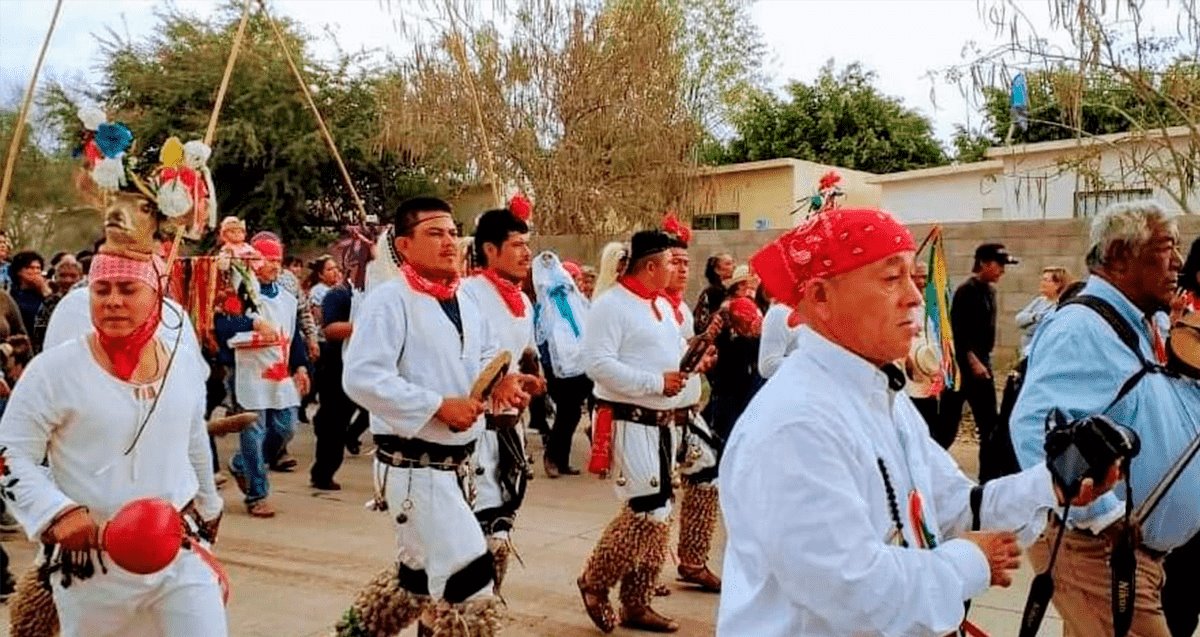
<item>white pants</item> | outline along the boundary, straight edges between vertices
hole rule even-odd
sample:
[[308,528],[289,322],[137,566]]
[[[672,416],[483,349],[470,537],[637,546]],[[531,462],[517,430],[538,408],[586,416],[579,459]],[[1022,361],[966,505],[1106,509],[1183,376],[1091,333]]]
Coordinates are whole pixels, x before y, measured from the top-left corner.
[[[614,420],[614,456],[616,464],[616,479],[614,485],[618,498],[624,502],[633,498],[652,495],[659,492],[664,488],[670,488],[671,474],[678,442],[678,434],[675,427],[658,427],[623,421]],[[647,514],[658,522],[667,521],[672,509],[669,500],[664,506],[655,509]],[[667,462],[665,469],[661,459],[660,442],[662,436],[669,436]]]
[[[448,579],[487,552],[487,545],[479,525],[460,485],[458,475],[453,471],[424,468],[417,469],[397,468],[375,461],[376,485],[384,484],[388,511],[395,523],[399,560],[411,569],[426,571],[430,596],[441,600]],[[492,595],[492,585],[490,581],[467,599]],[[407,517],[402,524],[396,518],[402,515]]]
[[149,575],[138,575],[127,572],[106,559],[108,574],[98,571],[87,580],[73,580],[69,588],[62,588],[60,575],[56,574],[51,577],[54,598],[64,637],[141,637],[224,637],[228,634],[226,612],[217,578],[212,569],[195,553],[189,550],[181,550],[174,562],[161,572]]

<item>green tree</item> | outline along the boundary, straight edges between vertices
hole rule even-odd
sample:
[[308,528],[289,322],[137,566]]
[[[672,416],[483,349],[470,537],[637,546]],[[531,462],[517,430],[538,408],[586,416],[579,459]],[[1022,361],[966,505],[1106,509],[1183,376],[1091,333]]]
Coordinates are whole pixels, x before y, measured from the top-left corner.
[[785,98],[769,93],[759,93],[734,117],[735,137],[725,145],[720,164],[791,157],[875,173],[887,173],[938,165],[946,162],[945,152],[933,134],[930,121],[914,110],[905,107],[899,99],[883,95],[875,85],[876,76],[856,62],[836,71],[832,60],[823,67],[813,84],[793,80],[784,90]]
[[955,125],[955,130],[951,140],[951,146],[953,150],[953,161],[960,163],[978,162],[986,159],[986,153],[994,144],[991,136],[982,131],[974,129],[969,129],[961,125]]
[[[57,236],[75,217],[70,209],[79,202],[74,198],[71,186],[75,162],[68,156],[48,151],[32,141],[31,127],[26,125],[14,169],[9,197],[4,211],[3,228],[17,248],[28,248],[40,250],[79,249],[92,240],[88,238],[78,241],[63,240]],[[12,138],[17,113],[15,109],[0,109],[0,139],[4,145],[0,149],[0,167],[6,162],[9,143]]]
[[[1139,72],[1136,81],[1102,69],[1081,78],[1078,70],[1061,64],[1049,69],[1025,73],[1029,102],[1028,122],[1025,128],[1016,127],[1010,140],[1015,143],[1033,143],[1159,127],[1187,124],[1187,111],[1175,108],[1171,101],[1172,91],[1200,109],[1200,64],[1192,60],[1180,59],[1168,64],[1155,64],[1155,68]],[[993,140],[996,144],[1006,141],[1012,121],[1009,85],[980,87],[985,118]]]
[[[686,55],[680,43],[686,38],[680,13],[667,3],[636,0],[513,0],[491,19],[480,16],[475,0],[445,0],[429,4],[436,16],[424,25],[429,36],[395,68],[391,91],[380,114],[380,145],[395,152],[410,153],[462,184],[487,183],[500,204],[508,186],[521,187],[535,203],[537,230],[548,233],[614,233],[658,222],[664,210],[682,201],[700,128],[686,98]],[[497,23],[505,23],[503,36]]]
[[[1196,53],[1200,48],[1200,3],[1196,0],[1164,0],[1151,6],[1140,2],[1109,2],[1105,0],[1044,0],[1050,19],[1048,28],[1041,30],[1028,18],[1026,7],[1011,0],[980,0],[980,16],[998,34],[1006,34],[1008,39],[986,50],[968,42],[962,63],[943,70],[943,76],[984,107],[993,141],[1030,142],[1090,138],[1108,133],[1130,132],[1137,142],[1106,147],[1119,156],[1119,171],[1102,170],[1098,144],[1059,162],[1061,168],[1074,172],[1084,185],[1091,189],[1156,187],[1185,211],[1194,210],[1196,175],[1200,173],[1200,66]],[[1009,95],[1011,81],[1017,72],[1025,73],[1029,98],[1028,129],[1010,128]],[[1166,36],[1147,19],[1164,15],[1173,12],[1174,27]]]
[[[326,144],[279,47],[266,16],[256,11],[251,17],[220,116],[211,161],[220,214],[236,214],[253,229],[277,230],[288,240],[304,239],[315,229],[341,225],[357,214]],[[110,31],[105,40],[97,84],[77,91],[56,86],[47,102],[59,120],[66,146],[76,144],[75,103],[87,100],[104,105],[112,117],[126,122],[138,138],[141,149],[153,152],[166,138],[199,139],[204,135],[241,13],[240,3],[225,5],[209,20],[169,7],[161,11],[157,31],[143,40],[127,40]],[[373,145],[381,72],[366,65],[363,56],[342,55],[332,63],[319,62],[307,49],[311,38],[294,23],[278,21],[370,214],[391,210],[399,198],[430,186],[401,155],[378,153]]]

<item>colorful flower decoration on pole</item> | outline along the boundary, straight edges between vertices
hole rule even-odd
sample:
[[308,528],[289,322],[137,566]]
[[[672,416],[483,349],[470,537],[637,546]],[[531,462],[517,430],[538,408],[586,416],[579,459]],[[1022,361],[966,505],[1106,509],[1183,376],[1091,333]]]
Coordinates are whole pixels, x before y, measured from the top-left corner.
[[843,178],[837,172],[832,170],[821,176],[818,185],[817,192],[810,197],[810,204],[809,208],[810,214],[829,210],[837,207],[837,198],[845,196],[839,185]]

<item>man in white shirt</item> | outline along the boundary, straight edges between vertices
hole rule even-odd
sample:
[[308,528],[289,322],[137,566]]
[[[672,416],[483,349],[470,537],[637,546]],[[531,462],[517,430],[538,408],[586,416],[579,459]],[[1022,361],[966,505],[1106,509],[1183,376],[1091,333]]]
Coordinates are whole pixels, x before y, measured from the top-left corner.
[[589,617],[602,631],[612,632],[618,619],[609,601],[609,590],[620,581],[621,625],[659,632],[675,632],[679,624],[650,608],[659,575],[668,551],[675,441],[672,430],[679,396],[689,377],[678,369],[686,346],[668,304],[661,296],[673,274],[670,258],[671,238],[661,231],[641,231],[632,237],[627,271],[611,289],[594,301],[584,332],[583,355],[588,376],[594,381],[598,405],[593,433],[593,451],[610,443],[615,450],[614,483],[623,508],[602,534],[577,582]]
[[243,316],[218,315],[214,324],[222,349],[233,351],[233,372],[230,381],[230,393],[237,408],[258,413],[258,421],[241,432],[239,451],[230,462],[230,470],[243,493],[248,513],[254,518],[271,518],[276,513],[267,500],[270,490],[267,467],[275,462],[293,435],[301,395],[307,393],[310,383],[307,371],[307,347],[297,321],[297,298],[282,288],[277,279],[282,271],[283,245],[271,238],[259,238],[252,243],[262,258],[250,262],[260,286],[257,300],[259,307]]
[[[717,464],[719,443],[700,413],[699,405],[702,392],[701,375],[715,359],[715,347],[709,345],[691,373],[680,395],[675,413],[676,434],[679,438],[676,459],[682,485],[679,516],[680,525],[677,570],[680,581],[693,585],[706,592],[719,593],[722,581],[707,565],[719,514],[717,483]],[[664,229],[671,238],[670,258],[673,275],[664,293],[684,340],[690,342],[695,337],[693,313],[684,300],[690,268],[688,245],[691,235],[690,229],[680,223],[672,214],[664,221]]]
[[[837,209],[822,212],[761,250],[751,261],[773,298],[801,309],[807,324],[800,329],[798,347],[749,405],[729,441],[721,465],[721,504],[728,533],[717,635],[767,637],[865,635],[943,636],[954,632],[964,620],[964,603],[993,585],[1008,586],[1019,563],[1020,547],[1036,538],[1059,499],[1046,464],[989,483],[980,490],[959,471],[952,458],[929,437],[924,423],[903,390],[904,374],[891,362],[905,357],[921,321],[921,297],[911,278],[915,248],[910,232],[889,215],[878,211]],[[1114,467],[1099,490],[1086,480],[1077,504],[1108,488],[1118,475]],[[980,528],[1009,531],[971,533],[976,509]]]
[[[171,344],[159,333],[161,287],[154,262],[101,253],[93,260],[89,291],[93,330],[36,356],[17,383],[0,426],[0,492],[31,538],[55,549],[40,569],[51,590],[64,637],[134,635],[224,636],[227,629],[219,577],[197,546],[181,551],[161,571],[139,575],[112,564],[96,564],[93,557],[100,549],[101,527],[129,502],[144,498],[159,499],[203,524],[205,539],[214,540],[223,505],[214,483],[205,423],[203,384],[208,368],[196,358],[181,356],[166,366]],[[149,537],[134,537],[135,547],[154,540]]]
[[[476,303],[492,337],[501,350],[509,353],[513,366],[518,366],[518,361],[531,361],[535,368],[524,370],[537,373],[532,304],[519,285],[528,277],[532,259],[527,221],[508,208],[487,211],[478,219],[474,236],[474,247],[482,272],[463,281],[462,291]],[[485,417],[486,429],[480,437],[475,452],[478,480],[474,510],[495,558],[496,590],[500,591],[511,550],[509,535],[526,490],[529,469],[519,411],[506,406],[487,410]],[[529,389],[531,394],[544,393],[544,384],[539,377]]]
[[[377,448],[375,460],[376,510],[387,510],[397,526],[398,563],[381,582],[391,599],[380,599],[373,587],[364,588],[338,627],[345,632],[359,624],[375,634],[397,634],[424,614],[421,623],[435,634],[495,634],[500,628],[501,601],[493,593],[494,559],[470,505],[475,473],[470,461],[484,424],[485,401],[471,395],[473,383],[499,350],[477,304],[459,287],[457,231],[449,204],[437,198],[419,197],[402,202],[395,216],[395,247],[404,259],[397,277],[380,284],[365,297],[354,319],[354,332],[344,354],[343,384],[349,398],[370,412],[370,426]],[[497,405],[524,408],[529,396],[520,389],[525,376],[510,373],[498,382],[491,398]]]

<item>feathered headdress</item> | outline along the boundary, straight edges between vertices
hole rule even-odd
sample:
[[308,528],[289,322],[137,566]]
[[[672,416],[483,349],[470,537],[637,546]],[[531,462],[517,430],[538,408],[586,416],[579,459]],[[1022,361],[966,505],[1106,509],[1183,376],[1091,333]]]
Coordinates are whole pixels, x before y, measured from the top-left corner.
[[665,233],[671,236],[674,242],[678,244],[678,247],[687,248],[691,238],[691,230],[679,220],[674,211],[669,211],[664,218],[662,228]]

